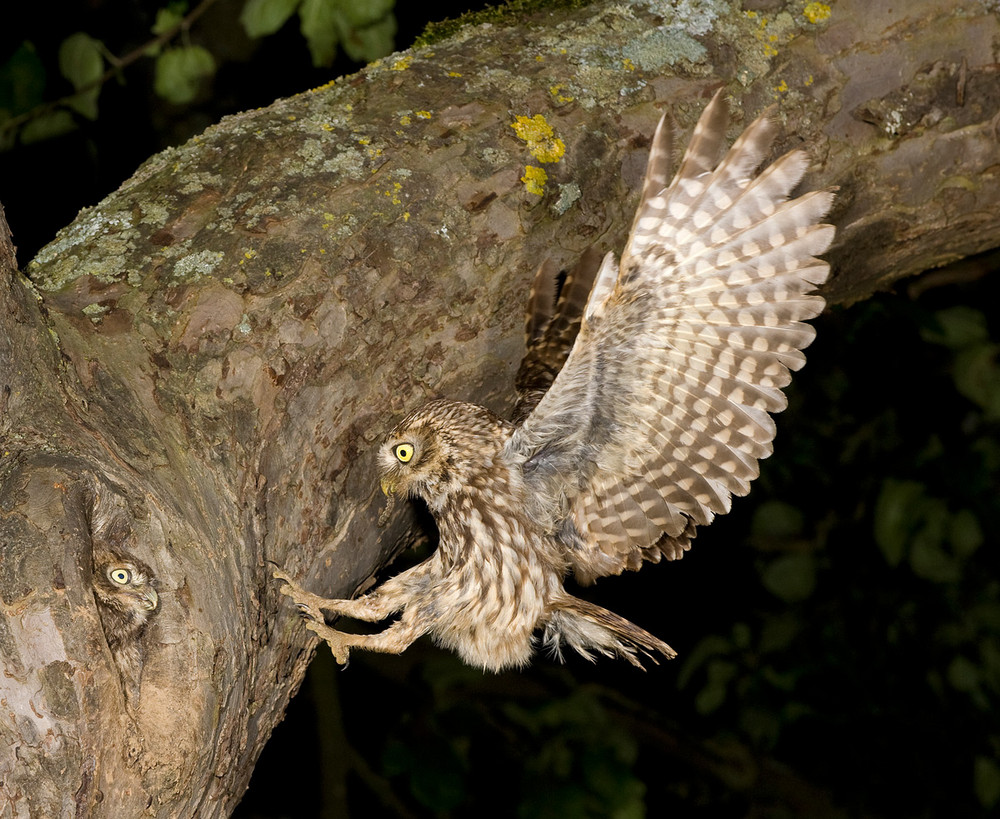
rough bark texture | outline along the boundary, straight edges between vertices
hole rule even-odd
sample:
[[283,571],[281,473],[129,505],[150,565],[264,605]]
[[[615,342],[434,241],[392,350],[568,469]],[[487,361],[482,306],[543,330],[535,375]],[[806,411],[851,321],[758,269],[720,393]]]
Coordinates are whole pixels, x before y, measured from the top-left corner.
[[[804,141],[818,160],[809,185],[840,185],[830,298],[851,302],[908,275],[1000,245],[998,18],[977,2],[883,4],[844,0],[831,7],[760,3],[753,13],[708,0],[703,4],[605,3],[466,30],[445,42],[394,57],[337,83],[225,120],[188,144],[151,158],[122,188],[68,226],[27,268],[31,283],[16,271],[5,223],[0,223],[0,652],[0,816],[226,816],[240,799],[260,750],[303,676],[311,643],[268,578],[271,560],[317,590],[350,595],[398,549],[411,522],[405,509],[380,529],[369,447],[399,414],[436,395],[470,399],[503,410],[520,350],[525,287],[542,257],[567,266],[590,244],[619,249],[630,217],[650,135],[661,110],[673,109],[681,129],[688,128],[714,89],[724,83],[736,100],[733,133],[772,101],[787,129],[782,150]],[[161,603],[144,634],[141,697],[127,705],[91,591],[91,528],[104,503],[130,510],[129,548],[156,573]]]

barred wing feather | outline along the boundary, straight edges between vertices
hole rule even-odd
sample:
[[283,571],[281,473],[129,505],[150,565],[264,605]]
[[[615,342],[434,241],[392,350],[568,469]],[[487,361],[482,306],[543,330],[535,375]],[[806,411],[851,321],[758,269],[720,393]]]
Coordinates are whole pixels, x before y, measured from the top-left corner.
[[832,243],[834,227],[820,223],[832,203],[832,191],[816,191],[788,200],[809,163],[805,152],[792,151],[755,176],[777,130],[766,114],[751,124],[719,163],[727,116],[722,94],[717,94],[703,112],[675,177],[664,187],[670,158],[669,129],[662,120],[654,139],[640,202],[620,267],[609,253],[599,271],[574,345],[555,381],[507,443],[504,456],[520,465],[531,499],[530,514],[557,535],[581,581],[640,567],[643,560],[676,559],[688,548],[696,528],[730,509],[732,495],[744,495],[758,472],[758,460],[770,455],[776,427],[770,415],[787,405],[781,390],[805,361],[802,351],[814,338],[814,329],[803,322],[820,314],[825,301],[811,292],[828,277],[829,266],[816,258]]

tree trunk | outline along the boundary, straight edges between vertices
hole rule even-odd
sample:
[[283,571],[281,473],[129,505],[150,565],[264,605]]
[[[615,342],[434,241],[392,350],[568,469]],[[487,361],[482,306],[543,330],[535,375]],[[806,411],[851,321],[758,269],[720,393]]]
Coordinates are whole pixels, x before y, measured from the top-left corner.
[[[325,594],[352,595],[405,543],[414,519],[403,507],[381,528],[370,445],[404,412],[435,396],[474,400],[504,411],[519,354],[526,287],[541,258],[568,267],[588,245],[620,250],[634,204],[652,130],[662,109],[672,110],[685,134],[714,89],[724,83],[736,100],[732,135],[772,101],[786,129],[781,151],[805,142],[817,160],[808,185],[839,185],[831,300],[855,301],[899,278],[1000,245],[998,19],[978,3],[910,2],[901,13],[844,0],[829,9],[821,3],[751,13],[709,2],[699,6],[605,3],[470,28],[432,46],[388,58],[353,77],[223,121],[186,145],[154,156],[112,196],[81,215],[19,275],[5,222],[0,219],[0,650],[0,816],[226,816],[240,799],[264,743],[302,678],[314,644],[269,578],[272,561]],[[160,604],[135,636],[142,678],[117,655],[94,593],[95,546],[109,540],[153,573]]]

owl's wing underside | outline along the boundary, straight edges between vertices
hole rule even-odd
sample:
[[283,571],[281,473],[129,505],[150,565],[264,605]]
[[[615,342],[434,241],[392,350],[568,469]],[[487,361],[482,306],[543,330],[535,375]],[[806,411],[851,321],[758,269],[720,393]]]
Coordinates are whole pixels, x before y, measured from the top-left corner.
[[811,291],[828,277],[829,265],[815,258],[830,246],[835,228],[819,223],[833,202],[831,191],[815,191],[787,201],[809,163],[804,151],[792,151],[755,176],[777,130],[765,115],[751,124],[719,163],[727,119],[725,100],[718,93],[703,112],[673,182],[665,186],[670,150],[667,126],[661,121],[654,139],[640,203],[620,268],[609,253],[597,275],[574,346],[552,386],[507,443],[505,456],[521,465],[532,507],[526,511],[558,535],[581,581],[639,566],[644,559],[680,558],[699,526],[730,509],[732,495],[744,495],[758,472],[758,460],[771,454],[775,428],[771,415],[787,405],[781,390],[806,360],[801,351],[813,340],[814,330],[802,321],[819,315],[825,302]]

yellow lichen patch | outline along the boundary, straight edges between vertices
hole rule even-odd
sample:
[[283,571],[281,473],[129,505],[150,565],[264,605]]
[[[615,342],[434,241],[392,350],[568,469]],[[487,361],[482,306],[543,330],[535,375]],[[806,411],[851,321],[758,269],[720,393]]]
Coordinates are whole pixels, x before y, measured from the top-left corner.
[[634,62],[629,58],[624,58],[622,61],[623,68],[628,71],[634,72],[636,69]]
[[773,90],[781,94],[787,93],[788,89],[788,86],[785,80],[782,80],[779,84],[773,87]]
[[390,66],[391,70],[398,71],[403,71],[409,69],[413,59],[412,55],[408,55],[398,59]]
[[826,20],[830,18],[832,12],[830,6],[824,3],[818,2],[809,2],[803,10],[803,14],[810,23],[815,24]]
[[544,187],[547,180],[547,172],[542,168],[534,166],[527,166],[521,180],[525,184],[526,192],[540,196],[544,194]]
[[515,121],[511,125],[518,137],[526,143],[530,152],[540,163],[553,163],[561,160],[565,152],[565,145],[563,141],[555,136],[552,128],[541,114],[533,117],[517,116]]
[[562,83],[551,86],[549,89],[549,93],[560,103],[565,103],[573,101],[574,97],[563,93],[566,89]]
[[459,78],[463,76],[462,73],[454,71],[450,71],[446,73],[448,77]]
[[796,33],[793,18],[786,13],[780,14],[772,20],[765,16],[759,14],[755,11],[744,11],[745,16],[749,19],[756,22],[757,27],[754,33],[755,37],[762,45],[762,54],[766,59],[778,55],[778,45],[789,42],[794,38]]
[[401,204],[401,199],[398,197],[402,187],[399,182],[394,182],[392,188],[383,192],[386,197],[390,197],[392,204],[397,205]]
[[425,110],[415,111],[415,116],[422,119],[432,119],[432,113]]
[[402,115],[399,120],[400,125],[405,126],[409,126],[411,123],[411,119],[409,115]]

